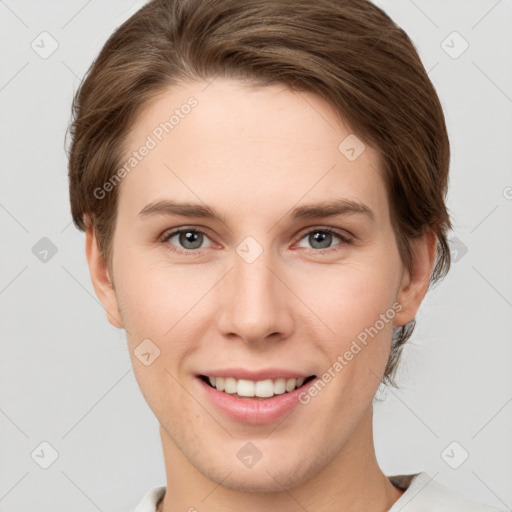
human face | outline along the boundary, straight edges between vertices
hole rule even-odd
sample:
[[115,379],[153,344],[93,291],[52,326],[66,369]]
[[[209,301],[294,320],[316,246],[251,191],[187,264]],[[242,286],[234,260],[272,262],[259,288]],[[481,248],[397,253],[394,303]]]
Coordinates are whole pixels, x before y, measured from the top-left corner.
[[[125,327],[134,371],[142,392],[161,425],[167,443],[177,448],[188,462],[203,475],[230,488],[248,491],[273,491],[296,486],[317,474],[346,449],[367,416],[388,359],[393,327],[406,322],[403,304],[404,272],[390,220],[390,210],[377,151],[368,145],[357,158],[338,147],[351,133],[325,101],[311,93],[296,93],[282,86],[255,87],[219,77],[212,82],[188,82],[168,89],[143,109],[129,134],[127,157],[151,137],[156,140],[155,129],[192,96],[198,101],[120,183],[117,219],[113,239],[111,277],[116,289],[101,296],[112,322]],[[237,398],[213,389],[199,376],[241,377],[252,380],[317,376],[291,395],[281,394],[271,398]],[[332,201],[357,205],[330,216],[293,215],[296,209]],[[190,203],[217,213],[216,217],[172,209],[170,203]],[[378,331],[363,344],[361,333],[372,327]],[[317,383],[331,367],[331,380],[321,387]],[[184,227],[196,234],[178,236],[174,230]],[[154,352],[156,346],[160,356],[141,356],[140,352]],[[353,358],[344,356],[352,348]]]

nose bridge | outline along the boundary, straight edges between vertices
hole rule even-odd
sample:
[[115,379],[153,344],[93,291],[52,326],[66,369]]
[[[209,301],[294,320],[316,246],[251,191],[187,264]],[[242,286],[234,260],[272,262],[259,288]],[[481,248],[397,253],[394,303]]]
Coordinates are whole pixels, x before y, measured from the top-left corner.
[[258,341],[276,333],[282,336],[287,335],[290,328],[290,317],[286,309],[285,287],[276,276],[277,263],[271,251],[265,251],[255,240],[248,237],[236,248],[236,252],[233,256],[233,269],[229,274],[222,291],[223,299],[221,299],[222,307],[220,327],[224,335],[235,335],[248,341]]

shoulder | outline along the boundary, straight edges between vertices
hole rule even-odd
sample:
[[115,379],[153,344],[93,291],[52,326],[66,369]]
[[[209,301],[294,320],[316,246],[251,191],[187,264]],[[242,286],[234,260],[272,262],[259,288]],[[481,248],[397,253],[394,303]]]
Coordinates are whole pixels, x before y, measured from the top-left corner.
[[134,512],[156,512],[157,508],[157,504],[164,495],[166,490],[166,486],[159,486],[151,489],[146,492],[142,499],[134,510]]
[[[392,483],[405,491],[388,512],[506,512],[503,510],[488,506],[470,499],[453,491],[442,484],[436,481],[425,472],[409,475],[400,475],[388,476]],[[162,486],[149,489],[133,512],[155,512],[158,503],[165,493],[167,487]]]
[[412,475],[400,475],[390,476],[389,479],[398,487],[405,489],[404,493],[388,512],[498,512],[505,512],[502,510],[487,506],[481,503],[471,500],[464,496],[453,491],[444,485],[436,481],[427,472],[423,472]]

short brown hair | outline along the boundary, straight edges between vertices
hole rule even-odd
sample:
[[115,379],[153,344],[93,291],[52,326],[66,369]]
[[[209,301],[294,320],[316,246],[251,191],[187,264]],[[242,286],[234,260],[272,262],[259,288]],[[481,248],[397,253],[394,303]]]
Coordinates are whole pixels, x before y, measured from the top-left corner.
[[[325,99],[351,130],[380,153],[391,210],[391,219],[402,261],[407,268],[411,268],[411,241],[430,228],[437,236],[437,257],[430,281],[431,286],[445,276],[450,267],[450,252],[446,237],[451,225],[445,202],[447,192],[450,149],[442,107],[434,88],[409,37],[385,12],[367,0],[152,0],[115,30],[89,69],[74,98],[72,122],[69,129],[72,140],[68,151],[71,208],[74,225],[83,230],[91,222],[107,262],[111,262],[111,242],[116,219],[118,187],[114,187],[105,199],[98,199],[94,192],[113,176],[122,161],[125,141],[137,115],[148,101],[171,86],[190,79],[206,80],[219,76],[249,81],[259,86],[284,84],[293,90],[313,92]],[[413,332],[415,319],[394,329],[392,347],[383,382],[396,386],[394,378],[403,346]]]

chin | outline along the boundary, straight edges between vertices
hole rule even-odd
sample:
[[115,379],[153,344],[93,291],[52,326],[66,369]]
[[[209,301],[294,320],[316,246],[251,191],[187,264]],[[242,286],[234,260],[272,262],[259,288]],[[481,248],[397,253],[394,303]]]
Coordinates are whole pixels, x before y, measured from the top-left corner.
[[[293,457],[289,453],[270,459],[258,461],[252,468],[244,467],[242,463],[216,465],[208,464],[198,460],[194,461],[194,465],[205,477],[221,486],[234,491],[261,494],[289,491],[301,485],[310,479],[321,470],[325,462],[318,457],[308,460],[302,457]],[[315,452],[311,451],[310,456]]]
[[277,469],[275,466],[267,472],[267,468],[260,468],[257,472],[255,468],[248,469],[235,467],[222,474],[218,470],[212,473],[208,472],[202,473],[208,478],[221,486],[234,491],[259,494],[274,493],[291,490],[299,485],[308,479],[308,475],[303,472],[297,473],[297,468],[285,467]]

